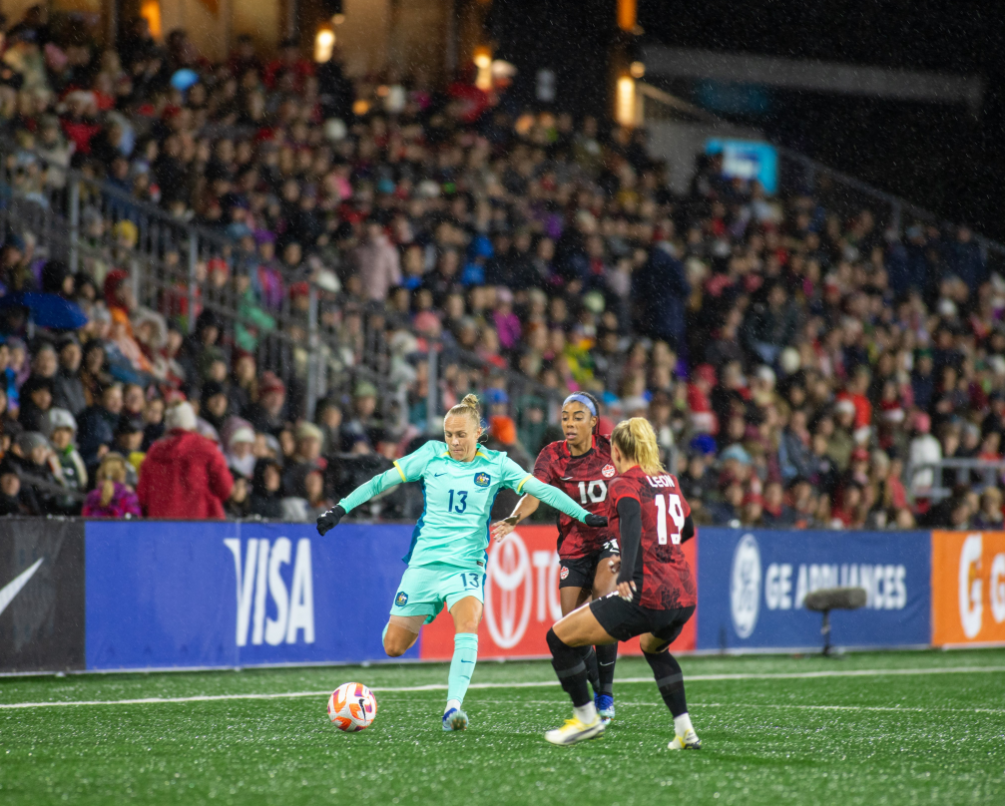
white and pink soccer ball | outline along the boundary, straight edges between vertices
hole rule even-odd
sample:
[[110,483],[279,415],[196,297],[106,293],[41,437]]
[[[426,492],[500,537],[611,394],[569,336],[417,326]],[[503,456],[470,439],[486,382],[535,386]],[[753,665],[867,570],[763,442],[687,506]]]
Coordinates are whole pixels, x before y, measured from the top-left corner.
[[331,694],[327,707],[328,714],[332,722],[343,732],[355,732],[363,730],[373,722],[377,711],[377,703],[373,694],[366,686],[353,682],[342,684]]

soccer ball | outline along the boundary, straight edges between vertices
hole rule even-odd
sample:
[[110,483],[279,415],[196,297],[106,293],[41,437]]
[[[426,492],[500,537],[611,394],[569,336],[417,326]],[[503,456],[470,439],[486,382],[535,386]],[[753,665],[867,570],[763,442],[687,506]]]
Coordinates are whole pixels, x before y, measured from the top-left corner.
[[331,694],[327,707],[328,714],[332,722],[341,730],[345,732],[355,732],[363,730],[373,722],[377,711],[377,702],[372,692],[365,686],[358,683],[350,682],[342,685]]

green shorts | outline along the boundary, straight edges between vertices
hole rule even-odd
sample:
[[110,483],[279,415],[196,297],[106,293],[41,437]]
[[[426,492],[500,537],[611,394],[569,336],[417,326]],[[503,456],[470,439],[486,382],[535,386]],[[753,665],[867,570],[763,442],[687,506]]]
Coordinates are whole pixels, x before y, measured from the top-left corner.
[[485,569],[463,570],[454,566],[440,565],[407,567],[399,584],[390,613],[396,616],[426,616],[425,624],[432,622],[446,604],[448,612],[458,601],[473,595],[480,602],[484,602]]

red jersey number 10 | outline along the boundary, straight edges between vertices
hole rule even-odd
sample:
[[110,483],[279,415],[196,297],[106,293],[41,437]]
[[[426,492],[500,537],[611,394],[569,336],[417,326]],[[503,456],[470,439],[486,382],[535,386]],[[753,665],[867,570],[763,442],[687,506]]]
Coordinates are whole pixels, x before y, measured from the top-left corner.
[[607,486],[603,481],[599,480],[587,482],[580,481],[578,484],[580,494],[581,504],[585,506],[589,503],[601,503],[606,500],[607,494]]
[[670,536],[671,543],[678,546],[681,541],[681,531],[685,522],[685,517],[680,496],[676,494],[658,494],[653,497],[658,512],[657,517],[657,527],[658,543],[666,546],[668,538],[667,515],[671,518],[675,527]]

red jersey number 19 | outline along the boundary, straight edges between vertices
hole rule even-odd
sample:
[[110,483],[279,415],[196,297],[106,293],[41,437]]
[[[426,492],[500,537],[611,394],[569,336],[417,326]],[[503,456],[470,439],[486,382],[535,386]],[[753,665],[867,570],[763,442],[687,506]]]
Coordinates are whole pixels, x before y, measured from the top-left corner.
[[679,494],[656,494],[654,500],[658,511],[657,522],[658,543],[666,546],[668,537],[667,518],[668,513],[672,520],[675,528],[670,537],[672,544],[679,545],[681,541],[681,531],[685,522],[685,517]]

